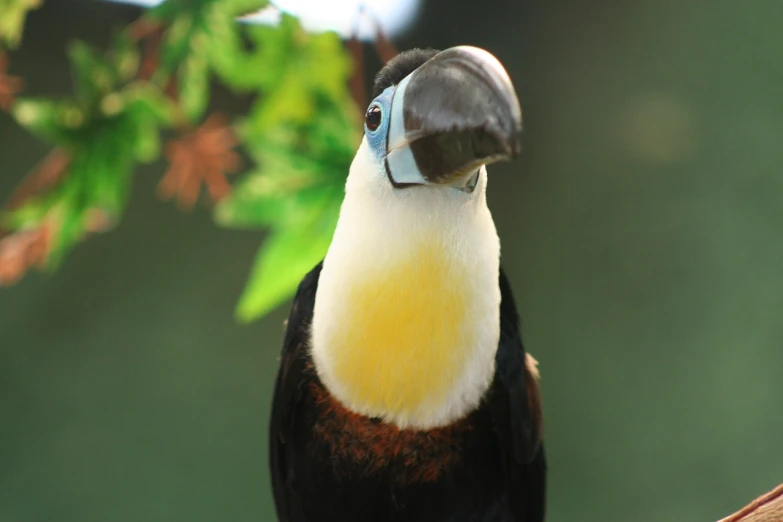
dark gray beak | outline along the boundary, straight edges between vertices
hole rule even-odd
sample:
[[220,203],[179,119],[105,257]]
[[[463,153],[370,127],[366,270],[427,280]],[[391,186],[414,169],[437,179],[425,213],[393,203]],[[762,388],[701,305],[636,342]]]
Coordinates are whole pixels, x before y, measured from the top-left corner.
[[459,184],[473,176],[482,165],[513,159],[521,150],[522,113],[519,102],[509,76],[499,61],[487,51],[469,46],[459,46],[440,52],[408,76],[397,86],[392,101],[390,126],[388,135],[386,165],[387,173],[394,186],[418,184]]

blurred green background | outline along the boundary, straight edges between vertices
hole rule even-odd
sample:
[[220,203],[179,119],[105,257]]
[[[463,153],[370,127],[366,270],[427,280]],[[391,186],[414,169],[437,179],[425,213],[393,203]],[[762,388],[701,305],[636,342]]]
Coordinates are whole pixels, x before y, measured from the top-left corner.
[[[489,2],[424,0],[414,25],[396,41],[400,48],[470,44],[490,49],[507,67],[520,93],[526,120],[525,152],[517,163],[492,168],[489,199],[502,240],[504,264],[520,302],[527,346],[541,365],[550,471],[549,521],[716,521],[783,481],[783,412],[783,239],[783,4],[778,0],[728,1]],[[14,287],[0,290],[0,522],[274,520],[266,457],[267,416],[287,306],[248,326],[237,325],[232,315],[261,235],[218,229],[204,210],[187,215],[153,197],[162,166],[145,167],[134,188],[132,203],[117,230],[81,243],[52,278],[33,274]],[[60,94],[71,90],[65,45],[73,37],[101,44],[140,13],[137,8],[83,0],[58,0],[31,14],[22,48],[13,57],[14,70],[40,95]],[[0,198],[5,199],[19,179],[49,148],[0,115]],[[243,101],[217,90],[212,104],[234,114],[244,111]]]

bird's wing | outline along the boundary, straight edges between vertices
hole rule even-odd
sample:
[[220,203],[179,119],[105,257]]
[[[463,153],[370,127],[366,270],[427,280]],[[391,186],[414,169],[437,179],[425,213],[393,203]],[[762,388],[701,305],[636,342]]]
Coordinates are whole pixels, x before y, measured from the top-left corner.
[[298,406],[302,398],[310,328],[312,320],[316,291],[322,266],[322,261],[309,273],[303,279],[294,298],[287,325],[274,393],[269,436],[269,454],[273,492],[280,522],[292,522],[296,519],[294,513],[297,509],[289,486],[294,479],[291,458],[292,453],[287,446],[287,437],[292,436],[293,423],[297,413]]
[[521,337],[518,314],[509,282],[501,267],[500,276],[501,302],[501,333],[496,359],[496,373],[492,392],[489,397],[488,404],[502,450],[511,506],[516,521],[539,522],[544,521],[546,468],[542,436],[541,402],[534,359],[525,353]]

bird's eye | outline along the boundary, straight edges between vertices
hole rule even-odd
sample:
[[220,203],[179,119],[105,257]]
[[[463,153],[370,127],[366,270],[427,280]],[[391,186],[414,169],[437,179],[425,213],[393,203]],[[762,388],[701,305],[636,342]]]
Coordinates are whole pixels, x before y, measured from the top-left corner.
[[365,119],[366,126],[369,131],[373,131],[377,130],[380,125],[382,118],[382,112],[379,106],[374,104],[369,107],[366,114]]

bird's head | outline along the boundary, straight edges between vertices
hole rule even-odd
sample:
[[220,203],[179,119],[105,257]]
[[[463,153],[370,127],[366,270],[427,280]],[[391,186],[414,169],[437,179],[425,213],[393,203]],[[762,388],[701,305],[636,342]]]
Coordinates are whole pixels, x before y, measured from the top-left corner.
[[471,192],[476,184],[481,167],[494,162],[511,159],[519,154],[521,147],[522,115],[519,102],[509,76],[499,61],[487,51],[472,46],[459,46],[442,51],[416,49],[400,54],[381,71],[376,80],[374,96],[365,113],[363,145],[358,154],[367,156],[362,159],[375,166],[374,173],[381,177],[395,190],[415,189],[422,186],[440,186]]

